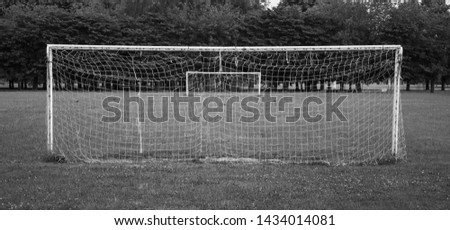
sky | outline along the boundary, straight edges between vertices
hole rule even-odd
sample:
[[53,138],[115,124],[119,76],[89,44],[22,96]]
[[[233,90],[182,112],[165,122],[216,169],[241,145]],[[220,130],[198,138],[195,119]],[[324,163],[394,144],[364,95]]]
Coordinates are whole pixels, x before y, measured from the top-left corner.
[[273,7],[277,6],[280,1],[281,0],[269,0],[269,4],[270,2],[269,7],[269,8],[273,8]]

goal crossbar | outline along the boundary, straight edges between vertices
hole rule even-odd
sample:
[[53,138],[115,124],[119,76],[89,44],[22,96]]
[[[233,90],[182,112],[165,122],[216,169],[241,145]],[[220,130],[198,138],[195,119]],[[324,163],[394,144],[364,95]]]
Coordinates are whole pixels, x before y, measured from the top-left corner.
[[193,51],[191,52],[206,51],[231,51],[238,52],[253,51],[257,52],[282,51],[346,51],[369,50],[396,50],[402,47],[399,45],[366,45],[358,46],[360,45],[346,46],[226,46],[222,47],[216,46],[207,47],[203,46],[132,46],[110,45],[81,45],[59,44],[49,44],[47,47],[47,53],[50,50],[64,49],[71,50],[102,50],[125,51]]

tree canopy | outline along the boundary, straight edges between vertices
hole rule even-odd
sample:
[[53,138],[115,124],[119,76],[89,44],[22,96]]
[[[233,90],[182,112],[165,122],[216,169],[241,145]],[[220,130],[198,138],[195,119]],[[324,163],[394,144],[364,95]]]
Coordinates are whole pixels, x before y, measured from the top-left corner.
[[2,9],[0,20],[0,77],[11,81],[27,83],[36,86],[45,82],[45,52],[46,44],[100,44],[134,45],[251,46],[354,45],[385,44],[399,44],[404,47],[403,78],[409,82],[445,80],[449,78],[450,30],[450,14],[446,5],[437,3],[423,5],[413,4],[401,4],[398,8],[385,4],[368,5],[362,4],[347,4],[335,2],[328,4],[317,4],[306,9],[301,5],[282,4],[275,9],[266,9],[259,7],[249,7],[237,4],[227,4],[197,5],[186,2],[163,5],[158,4],[148,5],[139,16],[127,14],[126,8],[99,0],[86,4],[76,3],[63,7],[50,5],[16,4]]

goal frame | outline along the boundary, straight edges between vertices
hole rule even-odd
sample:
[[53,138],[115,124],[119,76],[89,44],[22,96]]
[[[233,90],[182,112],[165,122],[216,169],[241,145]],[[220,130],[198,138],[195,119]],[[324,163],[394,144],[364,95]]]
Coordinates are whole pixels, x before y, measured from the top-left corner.
[[[236,46],[232,47],[208,46],[135,46],[113,45],[85,45],[63,44],[48,44],[46,49],[47,63],[47,107],[46,111],[47,129],[47,150],[52,153],[54,149],[53,122],[53,50],[98,50],[121,51],[168,51],[191,52],[218,52],[221,59],[221,52],[278,52],[301,51],[341,51],[386,50],[395,50],[395,67],[392,85],[393,85],[393,106],[392,111],[393,115],[392,130],[392,156],[399,157],[399,136],[400,102],[401,66],[402,61],[403,49],[401,45],[372,45],[350,46],[256,46],[252,47]],[[261,84],[261,74],[259,74],[260,84]],[[239,72],[231,72],[234,74],[239,74]],[[247,74],[252,72],[240,72]],[[188,77],[188,73],[186,73],[186,81]],[[261,87],[259,84],[259,95]],[[222,72],[213,72],[217,74]]]

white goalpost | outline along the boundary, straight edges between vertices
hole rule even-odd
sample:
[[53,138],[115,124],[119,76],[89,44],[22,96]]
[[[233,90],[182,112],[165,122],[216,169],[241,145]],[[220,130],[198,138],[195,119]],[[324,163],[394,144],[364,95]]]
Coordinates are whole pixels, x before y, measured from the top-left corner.
[[402,47],[395,45],[359,46],[257,47],[105,46],[101,45],[47,45],[48,68],[47,75],[47,145],[49,151],[73,161],[91,162],[172,160],[177,161],[195,160],[216,161],[273,161],[291,163],[318,163],[334,165],[359,164],[373,164],[402,160],[406,156],[400,94]]

